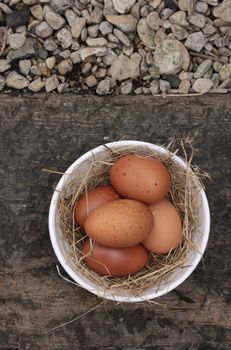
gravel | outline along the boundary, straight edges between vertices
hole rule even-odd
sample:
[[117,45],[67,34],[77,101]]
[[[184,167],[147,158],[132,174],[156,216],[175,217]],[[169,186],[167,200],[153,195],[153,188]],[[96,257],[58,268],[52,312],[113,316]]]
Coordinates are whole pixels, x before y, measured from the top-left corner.
[[42,91],[63,93],[72,90],[80,93],[89,91],[101,95],[108,95],[114,92],[122,95],[137,94],[161,94],[165,96],[169,93],[187,94],[212,92],[217,89],[231,90],[231,0],[196,0],[194,13],[190,10],[188,0],[49,0],[5,0],[0,2],[0,46],[2,50],[0,58],[0,91],[7,92],[11,89],[24,90],[28,89],[34,93]]

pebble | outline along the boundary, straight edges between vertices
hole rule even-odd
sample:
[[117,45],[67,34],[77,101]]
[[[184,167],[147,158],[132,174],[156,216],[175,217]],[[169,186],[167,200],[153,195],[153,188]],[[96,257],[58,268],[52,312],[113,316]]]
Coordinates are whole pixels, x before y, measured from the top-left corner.
[[136,18],[131,15],[109,15],[107,16],[106,17],[107,21],[118,28],[122,31],[126,33],[133,32],[136,30],[137,21]]
[[179,86],[179,93],[182,94],[188,94],[189,90],[190,90],[191,84],[189,80],[182,80]]
[[6,23],[8,27],[12,27],[13,28],[21,26],[27,24],[29,20],[30,16],[30,11],[28,6],[24,6],[20,9],[14,9],[14,11],[6,15]]
[[157,9],[160,5],[161,4],[161,0],[153,0],[149,2],[149,4],[153,9]]
[[50,51],[54,51],[58,49],[58,45],[57,44],[53,39],[49,38],[45,40],[43,44],[45,50]]
[[63,75],[63,76],[72,71],[73,65],[72,61],[69,59],[65,59],[63,60],[57,65],[57,69],[60,74]]
[[150,84],[150,85],[149,89],[152,95],[155,95],[159,93],[159,82],[156,80],[152,80]]
[[202,62],[198,67],[195,73],[194,72],[194,77],[196,78],[200,78],[204,76],[208,71],[212,65],[212,60],[208,59],[204,61],[202,61]]
[[54,10],[56,12],[60,13],[64,13],[67,8],[71,5],[70,0],[51,0],[51,6]]
[[14,71],[10,72],[6,79],[6,84],[8,87],[20,90],[25,88],[28,87],[29,83],[29,81],[23,76]]
[[3,13],[7,14],[11,14],[12,12],[12,11],[6,4],[2,3],[0,3],[0,9]]
[[103,55],[107,53],[107,48],[105,47],[84,47],[86,48],[82,48],[79,53],[80,53],[80,55],[83,62],[86,58],[87,58],[94,55],[103,54]]
[[187,38],[185,43],[185,47],[191,50],[198,52],[200,52],[205,45],[207,41],[206,37],[204,35],[200,30],[199,32],[197,32],[190,34]]
[[57,89],[58,85],[59,85],[59,81],[56,75],[52,75],[51,77],[46,79],[45,86],[46,92],[50,92],[56,89]]
[[169,82],[164,80],[160,79],[159,83],[160,91],[163,93],[169,92],[167,91],[170,90],[171,86]]
[[19,62],[19,68],[21,73],[26,76],[30,73],[31,65],[31,61],[29,60],[22,60],[20,61]]
[[180,9],[180,10],[185,11],[189,10],[188,9],[188,0],[178,0],[178,5]]
[[72,35],[71,35],[70,31],[66,30],[68,29],[63,28],[57,32],[57,38],[61,45],[63,49],[67,49],[68,48],[72,45],[73,41]]
[[118,57],[116,53],[111,49],[110,48],[107,50],[107,54],[103,57],[103,63],[107,66],[111,66],[112,62]]
[[43,20],[43,11],[42,6],[38,4],[39,5],[35,5],[30,9],[31,13],[35,19],[37,19],[41,21]]
[[0,77],[0,91],[2,91],[4,89],[5,85],[5,79],[1,74]]
[[150,13],[149,13],[146,19],[146,22],[149,28],[155,30],[156,32],[159,28],[161,24],[161,20],[159,16],[159,13],[154,11]]
[[79,52],[74,52],[70,54],[70,58],[74,64],[80,63],[82,60]]
[[231,64],[229,63],[225,64],[224,64],[220,70],[219,73],[220,79],[222,82],[227,79],[231,77]]
[[54,11],[50,6],[46,5],[45,5],[43,9],[43,15],[46,21],[54,30],[58,30],[62,28],[65,24],[65,22],[64,18],[60,15],[54,12]]
[[53,30],[49,25],[47,22],[44,21],[42,22],[37,26],[36,25],[35,31],[36,35],[41,38],[47,38],[52,35],[53,31]]
[[76,17],[71,24],[71,33],[74,38],[78,39],[80,36],[83,29],[85,25],[86,21],[84,18],[80,17]]
[[88,35],[93,38],[97,38],[99,30],[99,25],[97,24],[98,25],[93,25],[88,27],[87,29],[88,31]]
[[112,33],[113,29],[113,25],[107,21],[104,21],[100,23],[99,28],[100,31],[103,36],[104,34],[104,36],[110,33]]
[[219,6],[215,7],[214,6],[213,14],[216,18],[217,17],[222,20],[228,23],[231,23],[231,1],[229,0],[222,0],[224,1],[220,3]]
[[103,17],[103,13],[102,9],[98,8],[100,7],[95,7],[91,14],[91,19],[92,23],[99,24],[101,21],[102,23]]
[[40,79],[42,78],[39,78],[33,81],[28,85],[28,89],[34,92],[38,92],[42,90],[45,86],[45,82]]
[[216,88],[218,87],[220,82],[220,78],[218,73],[214,73],[211,79],[211,80],[213,83],[213,87]]
[[193,85],[192,88],[195,92],[204,94],[205,93],[209,92],[213,86],[213,82],[209,79],[204,78],[200,78],[196,80]]
[[174,74],[179,73],[182,69],[187,70],[190,60],[189,54],[182,44],[177,40],[166,39],[161,43],[157,46],[154,55],[154,63],[158,70],[159,74]]
[[180,25],[178,26],[188,27],[189,25],[188,21],[186,19],[186,12],[182,11],[178,11],[176,12],[169,17],[169,21],[173,24]]
[[138,23],[137,27],[137,31],[140,39],[143,44],[148,47],[153,49],[155,46],[155,35],[156,35],[155,31],[150,28],[148,26],[145,18],[142,18]]
[[90,88],[95,86],[97,85],[97,81],[95,77],[92,75],[88,76],[85,80],[85,81],[88,87],[90,87]]
[[219,72],[222,68],[222,63],[220,62],[214,62],[213,64],[213,68],[215,72]]
[[110,93],[110,81],[107,79],[103,79],[105,80],[100,81],[98,85],[97,84],[96,93],[99,95],[106,95]]
[[118,80],[120,81],[125,80],[129,78],[135,78],[139,76],[139,64],[130,58],[122,54],[121,54],[116,58],[115,58],[109,70],[109,74],[114,80]]
[[132,92],[133,86],[132,82],[128,81],[123,81],[121,84],[120,89],[120,93],[123,95],[128,95]]
[[179,8],[175,1],[171,0],[165,0],[165,6],[173,11],[178,11],[179,9]]
[[189,22],[190,23],[195,26],[199,28],[204,28],[204,27],[206,23],[206,17],[202,14],[196,13],[196,14],[188,16],[187,19]]
[[48,57],[45,62],[47,67],[51,70],[53,69],[56,63],[56,58],[53,56],[49,57]]
[[25,44],[20,48],[16,50],[10,50],[7,56],[7,60],[10,62],[12,61],[16,61],[21,59],[33,57],[36,53],[36,42],[35,40],[31,38],[27,38]]
[[92,47],[97,46],[106,46],[108,42],[105,38],[101,37],[103,38],[97,37],[99,38],[90,38],[89,36],[86,40],[86,43],[87,45]]
[[0,73],[3,73],[11,68],[11,66],[8,60],[6,59],[0,59]]
[[[123,32],[118,29],[114,29],[114,34],[117,39],[119,39],[119,41],[120,41],[126,46],[130,46],[131,43],[130,42],[128,38]],[[109,34],[110,38],[111,41],[112,35],[113,34]]]
[[130,8],[135,4],[136,0],[112,0],[113,4],[114,7],[117,12],[121,14],[125,14],[125,13],[129,12]]
[[198,1],[196,3],[196,11],[203,14],[207,14],[205,13],[207,12],[209,8],[207,3],[206,2]]

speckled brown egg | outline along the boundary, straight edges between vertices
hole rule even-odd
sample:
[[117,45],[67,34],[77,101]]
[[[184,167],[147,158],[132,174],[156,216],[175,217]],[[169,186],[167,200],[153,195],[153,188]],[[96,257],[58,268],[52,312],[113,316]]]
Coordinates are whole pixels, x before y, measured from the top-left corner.
[[107,247],[99,244],[93,241],[91,246],[89,239],[83,244],[83,252],[85,256],[84,260],[87,266],[98,274],[106,276],[112,276],[116,277],[125,276],[136,273],[142,269],[147,264],[148,258],[148,253],[142,244],[138,244],[134,246],[125,248],[117,248]]
[[144,204],[135,200],[123,199],[113,201],[109,202],[92,212],[86,219],[84,228],[88,236],[98,243],[107,246],[117,248],[133,246],[143,241],[145,237],[152,229],[154,219],[150,209]]
[[181,240],[182,236],[182,222],[179,214],[177,210],[169,200],[165,199],[149,207],[153,215],[155,223],[150,233],[144,238],[143,244],[147,249],[155,253],[160,254],[166,254],[171,250],[176,248],[179,244]]
[[149,204],[155,203],[162,199],[170,191],[170,175],[167,169],[163,163],[153,157],[144,157],[132,154],[121,157],[115,162],[110,171],[110,179],[113,186],[123,197],[137,200]]
[[77,202],[74,209],[74,214],[76,223],[81,227],[84,227],[84,224],[87,217],[92,211],[110,201],[115,200],[120,198],[120,195],[114,190],[112,186],[97,186],[80,197],[80,198]]

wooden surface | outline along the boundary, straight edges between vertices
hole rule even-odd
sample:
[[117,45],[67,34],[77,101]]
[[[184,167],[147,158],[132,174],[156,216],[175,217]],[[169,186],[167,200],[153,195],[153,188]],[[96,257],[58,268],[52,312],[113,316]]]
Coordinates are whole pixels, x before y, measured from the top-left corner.
[[[231,268],[230,195],[230,124],[231,110],[230,95],[183,98],[170,98],[166,100],[149,97],[121,97],[103,98],[71,95],[45,95],[9,97],[1,95],[0,100],[0,228],[0,350],[49,350],[53,349],[72,350],[139,350],[182,350],[231,349],[230,266]],[[72,323],[49,333],[45,331],[85,313],[101,302],[97,297],[65,281],[58,276],[56,269],[57,260],[51,246],[47,225],[49,204],[53,190],[60,176],[41,172],[42,167],[63,171],[78,157],[88,150],[104,142],[106,136],[109,140],[134,139],[167,144],[173,137],[193,137],[196,153],[194,162],[212,175],[212,181],[206,183],[212,218],[211,234],[204,260],[187,280],[174,291],[156,300],[163,305],[135,304],[118,304],[109,301]]]

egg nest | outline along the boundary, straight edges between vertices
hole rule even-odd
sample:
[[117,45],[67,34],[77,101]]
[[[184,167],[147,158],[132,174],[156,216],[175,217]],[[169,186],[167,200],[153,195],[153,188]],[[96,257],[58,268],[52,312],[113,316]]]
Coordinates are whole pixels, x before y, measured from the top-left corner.
[[[69,244],[66,244],[67,254],[70,254],[77,272],[79,272],[95,285],[105,289],[113,293],[122,292],[126,295],[141,297],[146,290],[151,288],[157,292],[161,284],[169,280],[172,273],[177,269],[182,269],[186,267],[185,263],[188,253],[193,249],[197,249],[195,237],[200,237],[201,232],[196,219],[197,217],[199,208],[196,194],[203,186],[201,178],[208,175],[197,167],[192,165],[193,150],[190,142],[177,140],[166,147],[162,146],[168,151],[166,155],[161,155],[148,148],[141,151],[136,147],[127,147],[112,149],[105,145],[106,154],[103,160],[97,161],[93,157],[88,169],[85,174],[78,174],[78,168],[70,175],[70,179],[60,192],[58,205],[59,211],[59,226],[63,235],[63,239]],[[142,270],[135,274],[124,277],[118,277],[100,276],[96,273],[88,268],[84,262],[84,256],[82,250],[83,244],[88,236],[83,229],[76,225],[74,217],[74,209],[76,202],[83,194],[99,185],[105,185],[110,183],[109,176],[111,166],[121,157],[129,154],[136,154],[140,156],[150,157],[154,157],[160,160],[167,168],[171,177],[171,189],[168,196],[177,209],[181,217],[183,224],[183,231],[181,243],[177,248],[167,254],[158,254],[150,253],[148,263]],[[173,160],[173,156],[179,153],[188,166],[185,169]]]

